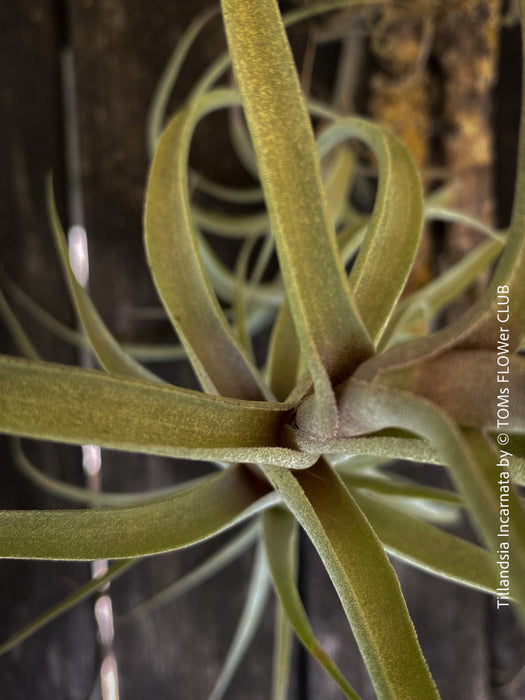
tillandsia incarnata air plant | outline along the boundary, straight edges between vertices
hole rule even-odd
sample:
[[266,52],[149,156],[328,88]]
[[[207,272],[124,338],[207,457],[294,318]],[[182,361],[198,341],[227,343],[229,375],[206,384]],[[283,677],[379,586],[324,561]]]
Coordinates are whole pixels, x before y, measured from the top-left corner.
[[[0,357],[0,429],[12,436],[17,461],[36,477],[15,436],[200,460],[217,464],[216,473],[170,491],[143,495],[138,503],[119,505],[100,494],[104,506],[75,510],[0,512],[1,557],[64,560],[114,560],[103,580],[115,577],[141,558],[192,545],[245,521],[250,523],[193,575],[197,583],[259,540],[247,602],[233,645],[211,696],[220,699],[254,631],[271,585],[279,601],[272,697],[286,698],[293,632],[350,699],[359,697],[315,638],[296,588],[298,527],[313,541],[339,597],[379,698],[439,698],[387,552],[435,574],[512,601],[522,621],[525,613],[525,517],[516,488],[525,476],[525,359],[518,354],[525,331],[525,122],[522,118],[514,212],[506,234],[487,231],[487,240],[446,273],[411,295],[401,296],[414,261],[425,217],[460,217],[435,198],[424,199],[418,173],[406,148],[386,129],[363,119],[346,117],[303,96],[285,32],[285,24],[348,4],[348,0],[309,6],[282,19],[275,0],[221,0],[229,54],[214,64],[160,135],[168,96],[187,50],[209,14],[197,19],[177,48],[160,85],[148,129],[152,158],[145,204],[146,255],[157,290],[202,388],[202,393],[163,383],[110,334],[72,271],[49,183],[49,213],[69,289],[87,341],[103,370],[76,369],[42,361],[2,294],[1,314],[26,358]],[[235,191],[201,179],[192,180],[188,165],[190,143],[198,121],[213,110],[243,108],[254,151],[240,128],[245,157],[260,179],[267,213],[215,218],[191,203],[190,184],[227,198],[258,199],[260,190]],[[373,213],[361,216],[347,201],[355,170],[348,140],[363,142],[373,153],[379,173]],[[444,465],[457,490],[436,489],[398,478],[381,467],[396,458]],[[496,259],[495,270],[484,294],[460,319],[431,332],[436,315]],[[199,229],[208,227],[243,239],[236,270],[231,272],[216,260]],[[95,579],[2,645],[5,653],[56,615],[97,590],[101,582]],[[449,533],[424,518],[445,521],[465,511],[483,543],[480,547]],[[266,363],[256,367],[250,333],[261,321],[273,324]],[[275,245],[281,276],[270,282],[260,280]],[[214,87],[231,60],[237,88]],[[316,141],[310,116],[321,118],[325,125]],[[253,266],[254,242],[267,232]],[[45,485],[71,495],[73,488],[49,482]],[[510,560],[509,579],[497,563]],[[229,317],[217,298],[232,304]]]

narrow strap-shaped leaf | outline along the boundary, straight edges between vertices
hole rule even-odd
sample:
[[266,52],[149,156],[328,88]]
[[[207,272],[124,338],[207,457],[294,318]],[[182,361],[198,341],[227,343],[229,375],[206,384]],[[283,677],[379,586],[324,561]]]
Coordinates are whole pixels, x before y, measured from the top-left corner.
[[461,538],[457,537],[403,511],[387,504],[381,500],[353,491],[354,497],[388,552],[404,560],[417,567],[434,574],[495,595],[498,583],[493,560],[488,551]]
[[259,186],[232,187],[212,180],[199,173],[194,172],[190,174],[190,181],[193,186],[205,194],[218,200],[234,204],[261,204],[264,200],[263,192]]
[[[48,312],[18,286],[0,269],[0,276],[13,300],[31,316],[36,321],[59,339],[71,345],[81,348],[91,348],[89,341],[84,334],[76,331],[61,322]],[[179,344],[118,343],[126,352],[137,360],[160,362],[186,359],[185,349]],[[19,344],[23,356],[29,356]]]
[[223,15],[235,76],[239,85],[246,117],[257,157],[264,192],[288,298],[301,346],[314,382],[318,418],[321,422],[335,426],[335,417],[330,380],[349,375],[356,366],[373,352],[370,340],[357,311],[349,295],[343,266],[339,258],[333,229],[323,192],[319,160],[308,114],[276,0],[250,0],[240,3],[235,0],[222,0]]
[[10,651],[51,622],[77,605],[81,602],[99,591],[104,584],[115,579],[127,571],[141,560],[135,559],[133,560],[125,560],[112,564],[102,576],[93,579],[78,588],[60,602],[53,606],[33,620],[4,642],[0,644],[0,656]]
[[24,356],[29,359],[38,360],[40,356],[10,306],[1,290],[0,291],[0,315],[8,329],[9,332],[19,351]]
[[202,480],[203,476],[179,484],[149,491],[132,493],[118,492],[97,491],[84,487],[73,485],[53,477],[36,467],[27,457],[22,448],[21,441],[14,437],[11,441],[11,450],[15,464],[22,474],[38,487],[54,495],[72,502],[95,506],[118,506],[160,499],[174,494]]
[[416,499],[432,501],[453,505],[462,505],[462,497],[455,492],[445,489],[423,485],[407,480],[399,481],[387,478],[382,473],[380,478],[366,474],[362,475],[353,473],[350,466],[346,471],[341,466],[336,465],[336,470],[340,475],[345,484],[352,489],[366,489],[378,494],[405,499]]
[[275,243],[273,238],[269,232],[263,239],[263,241],[252,271],[250,275],[250,280],[253,284],[260,285],[265,271],[275,250]]
[[493,240],[500,242],[500,250],[505,242],[505,237],[488,224],[477,218],[464,213],[455,209],[443,206],[434,206],[431,194],[425,207],[425,219],[441,221],[453,223],[462,224],[482,233]]
[[265,394],[263,385],[228,324],[218,302],[203,264],[193,223],[188,190],[188,158],[192,134],[199,119],[207,112],[236,103],[234,91],[224,90],[205,96],[182,111],[172,120],[159,141],[149,176],[145,209],[145,241],[148,260],[156,287],[173,324],[188,353],[189,358],[205,391],[241,398],[260,399]]
[[70,264],[67,245],[54,200],[51,177],[47,181],[47,201],[48,211],[56,245],[66,282],[70,292],[71,299],[90,344],[101,365],[111,374],[117,374],[152,381],[161,381],[158,377],[132,358],[116,341],[100,317],[86,292],[77,280]]
[[497,239],[492,239],[479,245],[460,261],[423,287],[399,303],[391,317],[391,321],[382,339],[382,345],[386,345],[395,338],[396,333],[410,325],[419,311],[423,309],[426,317],[430,319],[460,295],[490,264],[502,249],[502,242]]
[[271,338],[268,363],[268,382],[277,399],[285,401],[295,386],[298,370],[300,349],[288,303],[285,300],[275,321]]
[[255,522],[221,548],[212,554],[203,562],[160,591],[130,610],[120,618],[121,622],[132,617],[146,615],[159,608],[173,601],[208,580],[236,559],[252,545],[259,531],[259,524]]
[[290,678],[292,667],[292,657],[294,637],[292,627],[280,601],[276,600],[275,618],[274,627],[274,641],[272,665],[272,679],[271,700],[288,700],[290,682]]
[[0,511],[0,558],[17,558],[67,560],[86,560],[132,558],[183,548],[208,538],[232,526],[249,516],[250,510],[265,494],[264,486],[245,467],[234,465],[171,497],[148,504],[97,509],[74,510]]
[[205,10],[198,15],[188,27],[174,49],[164,69],[153,96],[148,114],[146,128],[146,134],[149,158],[152,159],[159,138],[162,131],[167,106],[169,98],[179,74],[183,63],[196,38],[209,21],[218,14],[219,8],[215,6]]
[[[333,458],[329,460],[348,488],[365,489],[380,498],[410,514],[429,522],[442,525],[457,525],[463,505],[463,499],[456,491],[423,485],[414,479],[399,475],[387,468],[392,458],[369,457],[357,455],[350,455],[349,457]],[[425,467],[421,465],[421,470],[425,471]]]
[[192,205],[192,211],[195,222],[202,229],[210,233],[236,239],[252,238],[257,237],[268,232],[269,228],[269,221],[265,212],[258,212],[250,214],[236,215],[227,214],[223,212],[210,209],[205,209]]
[[[356,165],[356,154],[346,145],[342,145],[334,150],[323,173],[326,197],[333,224],[337,228],[341,223],[345,217],[348,207],[348,203],[355,175]],[[317,145],[319,151],[320,145],[319,140]]]
[[[322,0],[319,2],[315,2],[291,11],[287,13],[283,16],[284,24],[287,28],[311,18],[348,7],[353,6],[359,6],[365,4],[381,4],[389,0],[353,0]],[[192,92],[193,97],[202,94],[211,89],[226,72],[231,64],[231,58],[229,52],[224,52],[210,65],[202,77],[196,84]]]
[[223,666],[215,685],[208,700],[221,700],[227,690],[233,676],[246,652],[261,621],[270,590],[270,578],[264,548],[260,544],[257,548],[246,599],[236,631]]
[[360,313],[371,337],[377,342],[381,335],[402,292],[411,270],[421,235],[423,220],[423,194],[418,172],[407,149],[394,135],[384,128],[361,119],[340,119],[326,128],[319,140],[319,149],[322,154],[349,138],[357,138],[365,142],[373,151],[378,161],[379,173],[378,189],[373,212],[368,224],[366,235],[349,278],[350,286]]
[[247,282],[249,261],[254,245],[255,239],[247,239],[241,247],[236,264],[236,289],[233,312],[234,314],[234,323],[237,334],[242,345],[253,363],[255,364],[255,357],[251,337],[248,329],[246,299],[245,296],[245,286]]
[[[199,237],[199,247],[205,264],[214,287],[219,297],[228,302],[233,302],[235,295],[235,277],[231,271],[220,259],[203,237]],[[247,301],[252,301],[272,307],[278,307],[282,303],[283,297],[283,287],[280,280],[261,284],[254,284],[250,283],[245,286],[245,294]]]
[[266,473],[279,491],[286,504],[306,531],[320,555],[336,589],[350,623],[379,698],[394,700],[401,698],[439,698],[418,643],[396,575],[377,537],[352,497],[333,469],[322,458],[311,469],[297,472],[266,467]]
[[263,517],[264,531],[264,542],[273,583],[281,604],[298,637],[309,652],[333,679],[344,693],[346,697],[358,700],[359,697],[318,641],[311,626],[299,596],[296,584],[297,532],[297,524],[295,519],[289,512],[279,508],[267,510]]
[[502,474],[509,473],[505,468],[511,465],[506,454],[499,454],[500,466],[492,443],[475,430],[467,429],[461,431],[447,413],[430,401],[407,392],[353,378],[338,389],[341,431],[355,434],[391,427],[396,427],[409,430],[427,439],[441,452],[474,522],[484,540],[494,554],[498,551],[501,541],[499,537],[501,498],[503,492],[505,505],[511,512],[507,538],[512,552],[511,584],[514,597],[520,603],[521,609],[525,609],[525,515],[510,479],[503,476],[503,487],[501,487]]
[[[19,306],[41,325],[62,340],[77,347],[89,347],[87,339],[81,334],[67,326],[59,321],[42,307],[8,276],[2,268],[0,268],[0,278],[10,298]],[[28,356],[23,352],[24,356]]]
[[372,476],[371,474],[362,476],[342,472],[340,466],[336,465],[336,470],[347,487],[351,489],[365,489],[377,498],[390,504],[406,513],[424,521],[443,526],[452,526],[457,525],[462,513],[463,501],[462,497],[454,491],[424,486],[404,478],[399,481],[397,476],[390,478],[382,472]]
[[227,399],[169,386],[112,377],[104,373],[0,356],[0,431],[16,435],[79,444],[97,444],[103,447],[193,459],[210,459],[220,461],[268,461],[290,467],[308,466],[313,458],[279,446],[281,426],[287,415],[284,405]]

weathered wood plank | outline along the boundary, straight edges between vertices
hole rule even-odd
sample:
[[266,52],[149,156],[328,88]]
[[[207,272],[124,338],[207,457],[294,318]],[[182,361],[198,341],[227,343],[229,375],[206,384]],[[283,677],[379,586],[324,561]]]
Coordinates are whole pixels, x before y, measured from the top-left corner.
[[[2,264],[10,276],[49,311],[64,321],[71,322],[70,308],[61,281],[51,235],[47,226],[44,201],[44,180],[46,171],[53,168],[60,183],[63,155],[62,150],[58,20],[53,0],[23,0],[16,3],[2,3],[0,9],[0,157],[2,163],[0,187],[0,244]],[[57,698],[84,699],[91,692],[96,672],[96,640],[91,606],[83,604],[68,616],[57,621],[0,660],[0,695],[15,700]],[[2,622],[2,640],[68,594],[89,577],[88,565],[2,561],[0,565],[0,618]],[[18,473],[12,463],[6,438],[0,439],[2,474],[0,508],[43,508],[64,505],[34,488]],[[78,479],[82,474],[77,450],[58,450],[54,445],[34,446],[31,453],[37,463],[55,475]],[[24,315],[23,320],[40,352],[48,359],[70,362],[74,359],[71,353]],[[16,352],[2,325],[0,333],[0,352]]]

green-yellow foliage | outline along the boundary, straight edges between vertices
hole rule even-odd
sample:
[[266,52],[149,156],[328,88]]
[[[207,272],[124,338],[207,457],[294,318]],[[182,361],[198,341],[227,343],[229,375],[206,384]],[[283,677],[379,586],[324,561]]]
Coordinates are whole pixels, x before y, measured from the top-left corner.
[[[292,630],[350,699],[359,697],[317,641],[296,588],[298,524],[307,532],[330,575],[380,698],[433,698],[439,695],[422,654],[388,552],[430,572],[493,594],[498,586],[494,560],[499,526],[498,449],[494,438],[497,386],[479,376],[496,377],[498,327],[495,300],[502,285],[512,300],[510,327],[513,475],[523,481],[523,450],[519,438],[525,431],[525,360],[517,353],[525,328],[525,136],[520,140],[516,205],[507,235],[494,234],[452,270],[409,297],[399,299],[413,263],[425,216],[464,221],[459,213],[423,198],[419,175],[405,146],[384,128],[304,100],[276,0],[222,0],[222,10],[230,54],[215,63],[184,106],[160,133],[167,97],[191,42],[212,11],[196,21],[173,55],[155,101],[148,133],[152,159],[145,202],[145,242],[148,261],[159,296],[183,346],[166,350],[169,357],[187,354],[203,392],[165,385],[134,357],[159,357],[153,349],[121,346],[108,330],[72,272],[49,182],[48,203],[59,256],[84,333],[82,337],[60,326],[7,280],[6,289],[56,333],[78,344],[89,345],[104,371],[74,369],[42,362],[2,294],[0,312],[25,358],[0,357],[0,430],[11,435],[217,462],[222,470],[184,488],[124,503],[116,493],[84,498],[96,507],[81,510],[0,512],[0,556],[42,559],[119,559],[106,576],[116,576],[136,558],[188,546],[251,518],[261,520],[183,581],[151,601],[150,609],[210,576],[257,538],[259,543],[247,601],[231,650],[211,698],[222,697],[259,620],[271,582],[279,597],[273,689],[274,700],[286,697]],[[242,105],[254,152],[243,134],[246,159],[256,163],[261,187],[240,192],[202,179],[189,171],[188,159],[193,130],[205,113]],[[346,140],[359,139],[374,152],[380,177],[372,215],[358,215],[347,200],[355,173]],[[444,306],[455,297],[503,250],[486,293],[463,318],[436,332],[424,332]],[[379,467],[396,456],[443,464],[458,491],[431,489],[390,475]],[[522,617],[525,604],[525,516],[516,492],[510,491],[511,591]],[[191,201],[190,184],[237,202],[266,200],[266,212],[234,220],[195,208]],[[235,272],[222,266],[202,238],[201,227],[247,240]],[[467,512],[487,549],[453,537],[422,517],[447,522],[461,507]],[[97,588],[96,582],[85,586],[0,647],[3,653]],[[273,328],[266,367],[258,369],[251,355],[250,329],[271,319]],[[82,491],[41,476],[15,444],[15,456],[25,473],[47,488],[82,501]],[[348,0],[311,5],[287,18],[288,22],[348,4]],[[238,88],[213,88],[214,82],[231,60]],[[260,278],[275,246],[281,278],[262,283]],[[254,237],[267,236],[253,273],[247,263]],[[308,112],[329,121],[317,142]],[[234,326],[217,297],[232,303]],[[345,266],[357,250],[357,257],[349,275]]]

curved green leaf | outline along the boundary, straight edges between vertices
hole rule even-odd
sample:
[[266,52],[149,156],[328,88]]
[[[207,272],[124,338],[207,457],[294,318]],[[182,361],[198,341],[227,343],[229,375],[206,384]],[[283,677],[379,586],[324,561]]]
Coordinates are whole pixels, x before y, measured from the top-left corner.
[[157,593],[133,608],[120,618],[120,622],[130,618],[142,615],[146,615],[159,608],[173,601],[208,580],[245,552],[249,546],[253,544],[259,530],[259,523],[257,522],[251,525],[221,548],[212,554],[203,562]]
[[[217,255],[203,237],[199,238],[199,246],[203,260],[206,266],[212,282],[218,296],[223,300],[232,303],[235,297],[235,277],[229,268],[223,264]],[[283,287],[280,280],[261,284],[255,284],[251,282],[245,285],[244,293],[248,301],[271,307],[278,307],[282,303],[283,297]]]
[[494,554],[498,551],[501,541],[498,536],[500,525],[501,494],[505,495],[504,501],[511,512],[508,537],[512,554],[511,584],[514,598],[525,608],[525,515],[510,480],[503,479],[505,491],[500,491],[500,481],[507,465],[499,466],[493,443],[473,429],[460,430],[447,413],[427,399],[416,396],[408,392],[352,378],[338,388],[341,434],[355,434],[394,427],[408,430],[425,438],[441,453],[461,494],[473,520],[483,539]]
[[493,560],[489,552],[467,541],[446,532],[424,521],[385,503],[385,502],[358,492],[351,492],[388,552],[401,559],[417,567],[434,574],[495,595],[498,583]]
[[368,223],[367,232],[359,253],[350,274],[349,281],[358,309],[370,335],[377,343],[402,292],[413,264],[421,235],[423,220],[423,194],[418,172],[406,147],[391,133],[386,129],[361,119],[340,119],[326,128],[319,140],[319,151],[325,153],[348,138],[357,138],[365,142],[373,151],[378,161],[379,173],[378,189],[373,212]]
[[[423,485],[414,479],[402,476],[388,469],[389,464],[395,467],[395,461],[389,459],[351,454],[347,456],[343,454],[328,460],[336,470],[347,487],[352,488],[365,489],[386,502],[426,521],[442,525],[456,525],[460,518],[463,501],[460,495],[455,491]],[[425,473],[426,467],[420,464],[421,471]]]
[[7,300],[0,289],[0,317],[2,317],[14,342],[23,356],[29,359],[37,360],[41,358],[7,301]]
[[238,82],[247,121],[257,158],[273,234],[275,238],[283,277],[299,340],[315,385],[316,411],[319,420],[326,425],[335,425],[331,380],[347,377],[359,363],[373,352],[370,340],[349,294],[344,269],[339,257],[333,229],[323,192],[319,160],[309,118],[277,5],[273,0],[251,0],[241,3],[231,0],[222,0],[223,15],[235,76]]
[[61,601],[47,610],[25,626],[0,645],[0,655],[7,653],[16,647],[39,630],[92,595],[100,591],[107,582],[114,580],[132,567],[140,561],[139,559],[129,561],[124,560],[111,565],[106,572],[101,576],[90,580]]
[[223,89],[192,103],[172,120],[160,139],[151,168],[148,182],[145,210],[145,241],[148,260],[156,287],[173,324],[186,349],[199,380],[206,391],[240,398],[261,399],[265,391],[256,371],[249,361],[227,322],[215,295],[202,261],[198,240],[193,226],[191,208],[189,200],[187,167],[191,138],[198,120],[209,111],[235,103],[237,99],[233,91]]
[[153,381],[161,381],[157,376],[145,368],[124,351],[111,334],[97,312],[85,290],[77,280],[69,262],[69,252],[54,200],[51,176],[46,183],[48,212],[60,261],[73,304],[77,313],[90,344],[101,365],[110,373]]
[[278,507],[265,512],[263,518],[265,547],[273,582],[281,604],[298,637],[309,652],[333,679],[344,693],[346,697],[358,700],[359,696],[346,680],[336,665],[319,643],[310,624],[299,596],[296,584],[297,526],[295,519],[289,512]]
[[235,204],[261,204],[264,200],[263,192],[259,186],[249,187],[231,187],[218,182],[213,181],[199,173],[192,172],[190,175],[191,184],[197,189],[209,196],[213,198]]
[[279,600],[277,600],[276,604],[274,628],[274,644],[272,664],[272,681],[271,700],[287,700],[289,691],[291,669],[292,665],[293,641],[293,630]]
[[306,531],[319,553],[336,589],[350,623],[378,696],[394,700],[401,698],[439,698],[438,694],[423,657],[395,574],[378,539],[352,497],[333,469],[322,458],[311,469],[295,472],[267,467],[265,471],[298,521]]
[[154,93],[148,114],[146,128],[146,137],[150,161],[153,157],[154,152],[163,127],[167,105],[175,83],[180,72],[181,67],[195,39],[209,21],[219,13],[219,7],[208,8],[197,16],[186,30],[174,49],[165,67]]
[[192,211],[196,224],[202,229],[210,233],[219,235],[230,238],[243,239],[249,237],[257,237],[268,232],[269,228],[269,221],[266,212],[259,212],[250,214],[236,215],[230,215],[220,211],[215,211],[211,209],[205,209],[192,205]]
[[[323,177],[325,184],[325,190],[327,202],[333,224],[337,228],[344,219],[347,212],[349,202],[356,169],[356,154],[346,145],[341,145],[331,153],[331,157],[328,161],[327,165],[323,170]],[[319,151],[321,145],[318,140],[317,146]],[[339,246],[339,236],[338,238],[338,248]]]
[[[59,339],[78,348],[87,348],[91,347],[89,342],[85,335],[74,330],[58,320],[28,295],[3,272],[0,267],[0,275],[12,299],[43,327],[53,334]],[[137,360],[157,362],[162,361],[172,361],[186,359],[186,353],[183,347],[178,344],[119,343],[123,350]],[[27,357],[29,356],[19,343],[22,354]],[[38,359],[35,354],[34,359]]]
[[349,470],[345,470],[345,465],[336,464],[335,468],[347,487],[351,489],[365,489],[374,496],[411,515],[431,523],[448,526],[457,524],[462,514],[463,500],[461,496],[454,491],[421,485],[409,479],[380,471],[367,471],[363,474],[356,474]]
[[385,346],[395,340],[397,334],[413,324],[421,310],[428,321],[460,295],[490,264],[501,250],[502,242],[497,239],[492,239],[481,244],[464,257],[461,261],[444,272],[425,286],[400,302],[395,309],[381,344]]
[[280,400],[286,400],[295,386],[298,370],[300,349],[288,303],[284,301],[273,327],[268,358],[268,367],[267,372],[269,384],[276,397]]
[[206,539],[249,517],[261,504],[262,497],[268,493],[262,482],[256,479],[245,466],[234,465],[173,496],[147,504],[109,508],[80,510],[0,511],[0,558],[12,558],[76,560],[116,559],[138,557],[182,548]]
[[246,599],[240,619],[233,639],[223,666],[215,685],[208,700],[221,700],[225,693],[261,621],[270,590],[270,578],[263,546],[259,545],[257,549]]
[[246,352],[255,365],[255,357],[251,337],[248,328],[245,292],[245,287],[248,275],[248,268],[250,256],[253,250],[255,239],[247,239],[241,247],[236,263],[236,269],[235,273],[236,281],[236,290],[233,307],[234,321],[234,325],[239,339]]
[[38,487],[54,495],[73,502],[96,506],[118,506],[160,499],[178,492],[202,480],[202,477],[187,481],[181,484],[143,492],[137,492],[133,493],[98,491],[88,488],[70,484],[49,475],[37,468],[27,457],[22,448],[21,441],[15,438],[11,440],[11,450],[15,464],[22,474]]
[[353,473],[351,467],[345,470],[338,463],[335,468],[349,489],[366,489],[377,494],[406,499],[418,499],[453,505],[462,505],[462,499],[455,491],[423,485],[406,480],[398,481],[387,478],[382,474],[378,477],[365,474]]
[[220,461],[267,461],[289,467],[308,466],[314,458],[279,446],[281,426],[289,413],[284,405],[221,398],[175,387],[114,377],[100,372],[0,356],[0,431],[16,435],[79,444],[97,444],[103,447],[193,459],[208,459]]

